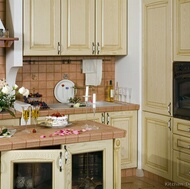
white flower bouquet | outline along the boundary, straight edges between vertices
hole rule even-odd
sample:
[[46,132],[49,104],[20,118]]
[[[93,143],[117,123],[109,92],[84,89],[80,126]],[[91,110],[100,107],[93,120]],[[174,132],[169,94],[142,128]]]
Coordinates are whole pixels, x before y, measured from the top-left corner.
[[1,79],[0,82],[0,112],[4,110],[5,111],[9,112],[12,116],[15,116],[14,109],[14,103],[16,99],[16,94],[18,93],[24,96],[28,97],[29,93],[29,90],[23,87],[22,86],[19,90],[18,87],[16,84],[13,86],[12,87],[7,84],[5,79]]

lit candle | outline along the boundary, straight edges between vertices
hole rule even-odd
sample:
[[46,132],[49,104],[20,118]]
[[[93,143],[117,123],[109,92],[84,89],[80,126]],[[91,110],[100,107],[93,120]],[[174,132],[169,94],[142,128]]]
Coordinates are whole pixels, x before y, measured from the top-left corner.
[[97,94],[93,93],[93,108],[96,108],[96,95]]
[[89,88],[89,86],[86,86],[85,97],[85,102],[89,101],[88,100]]

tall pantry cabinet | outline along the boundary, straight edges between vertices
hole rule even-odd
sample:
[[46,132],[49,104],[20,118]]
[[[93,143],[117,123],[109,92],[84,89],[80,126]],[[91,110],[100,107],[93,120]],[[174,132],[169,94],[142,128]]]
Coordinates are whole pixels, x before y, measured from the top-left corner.
[[100,55],[127,55],[127,0],[61,0],[23,0],[24,6],[24,55]]
[[142,105],[143,113],[143,158],[143,169],[171,180],[172,178],[172,130],[172,120],[171,116],[172,104],[172,4],[173,0],[143,0],[143,71],[143,107]]

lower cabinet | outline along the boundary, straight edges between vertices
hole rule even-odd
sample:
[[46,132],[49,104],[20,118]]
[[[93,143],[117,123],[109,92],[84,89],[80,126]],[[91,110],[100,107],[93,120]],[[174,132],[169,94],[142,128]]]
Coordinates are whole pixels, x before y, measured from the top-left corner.
[[[115,147],[115,143],[118,139],[114,143],[111,138],[110,140],[88,142],[63,145],[56,147],[49,147],[37,149],[5,151],[1,153],[1,189],[33,188],[46,189],[63,189],[92,188],[100,187],[106,189],[120,189],[121,185],[120,178],[120,166],[118,166],[119,156],[118,154],[120,146]],[[114,184],[116,180],[118,184]]]
[[20,119],[14,118],[16,119],[14,119],[0,120],[0,125],[3,126],[11,126],[9,125],[15,126],[19,126],[20,124]]
[[121,111],[117,112],[105,112],[105,124],[106,124],[119,128],[126,130],[126,134],[125,138],[121,138],[121,167],[122,169],[131,168],[137,167],[137,111]]
[[142,149],[143,169],[162,177],[166,178],[167,179],[172,180],[172,130],[171,132],[173,118],[166,116],[156,114],[147,112],[143,112],[143,147]]
[[69,120],[70,122],[80,120],[94,120],[98,122],[102,123],[104,122],[103,118],[104,120],[104,113],[95,113],[95,115],[92,113],[87,113],[87,116],[84,112],[84,114],[73,114],[69,115]]
[[186,187],[190,188],[190,121],[174,118],[173,140],[173,181],[178,183],[183,186]]
[[[119,111],[117,112],[112,112],[96,113],[95,116],[95,120],[102,123],[126,130],[126,136],[127,137],[119,139],[121,140],[121,167],[122,169],[131,168],[137,167],[137,111]],[[86,114],[72,114],[74,115],[69,115],[69,121],[84,120],[86,119]],[[94,119],[94,115],[90,112],[87,116],[88,121],[89,120],[93,120]]]

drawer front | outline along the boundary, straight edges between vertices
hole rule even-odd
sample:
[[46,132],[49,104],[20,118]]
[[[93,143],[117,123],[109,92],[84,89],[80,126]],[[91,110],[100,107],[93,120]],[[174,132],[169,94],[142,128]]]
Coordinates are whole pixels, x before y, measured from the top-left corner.
[[173,138],[173,149],[178,150],[182,152],[189,153],[190,155],[190,138],[178,135],[175,135],[174,133]]
[[190,155],[177,151],[173,150],[173,181],[181,184],[179,185],[181,186],[183,185],[185,187],[190,188]]
[[179,119],[175,118],[174,120],[174,124],[173,133],[183,135],[189,137],[190,137],[190,121],[186,120]]

